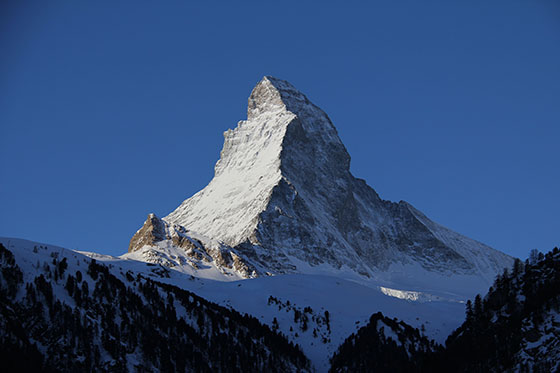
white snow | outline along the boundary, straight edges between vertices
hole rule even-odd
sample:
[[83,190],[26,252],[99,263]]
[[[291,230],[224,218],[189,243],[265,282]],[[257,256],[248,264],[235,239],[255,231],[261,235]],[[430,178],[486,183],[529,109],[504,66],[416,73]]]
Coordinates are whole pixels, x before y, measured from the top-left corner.
[[[258,214],[266,208],[272,189],[282,178],[280,170],[280,154],[282,150],[282,142],[288,125],[296,116],[285,108],[280,101],[267,100],[255,115],[248,120],[239,122],[237,128],[224,133],[225,140],[221,156],[215,167],[215,176],[207,187],[182,203],[176,210],[163,219],[181,225],[190,230],[233,246],[248,238],[256,227],[258,220]],[[270,95],[277,94],[276,90],[266,78],[262,83],[262,87],[270,91]]]

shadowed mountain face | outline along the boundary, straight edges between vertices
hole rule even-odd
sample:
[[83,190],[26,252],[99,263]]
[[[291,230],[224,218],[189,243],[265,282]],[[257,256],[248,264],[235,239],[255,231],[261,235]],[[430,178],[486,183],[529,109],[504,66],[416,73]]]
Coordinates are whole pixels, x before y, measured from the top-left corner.
[[[228,246],[236,258],[257,273],[315,272],[319,271],[351,273],[361,278],[400,280],[393,275],[396,271],[409,283],[415,283],[415,277],[462,276],[476,279],[477,286],[487,286],[503,268],[512,264],[510,257],[483,244],[456,233],[433,222],[405,201],[397,203],[382,200],[370,186],[350,173],[350,157],[329,117],[288,82],[265,76],[253,90],[249,99],[247,120],[239,122],[237,127],[224,133],[225,141],[221,156],[215,167],[215,176],[208,186],[184,202],[163,220],[169,226],[183,226],[184,234],[196,236],[203,245],[208,240],[223,253]],[[130,252],[144,247],[131,243]],[[137,234],[132,241],[146,243]]]

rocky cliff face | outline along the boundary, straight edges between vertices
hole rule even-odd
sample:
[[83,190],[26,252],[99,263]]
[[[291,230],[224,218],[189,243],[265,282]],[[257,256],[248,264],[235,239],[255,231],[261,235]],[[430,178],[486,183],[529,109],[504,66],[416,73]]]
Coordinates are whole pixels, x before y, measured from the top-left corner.
[[[434,223],[408,203],[402,201],[398,203],[382,200],[373,189],[350,173],[350,157],[329,117],[288,82],[265,76],[253,90],[249,99],[247,120],[239,122],[237,128],[224,132],[225,141],[221,156],[215,167],[215,176],[208,186],[184,202],[163,220],[167,224],[181,227],[204,237],[209,237],[233,249],[241,260],[259,273],[313,272],[318,270],[332,272],[350,272],[361,278],[396,279],[390,273],[400,272],[411,283],[423,275],[472,277],[478,279],[477,286],[487,286],[502,268],[511,265],[512,259],[504,254]],[[132,251],[148,240],[142,237],[141,230],[131,246]]]
[[214,267],[227,276],[232,271],[244,278],[256,277],[256,271],[237,254],[235,249],[216,242],[208,241],[204,243],[199,239],[190,236],[188,231],[182,226],[175,224],[171,224],[159,218],[153,214],[149,214],[147,219],[143,226],[131,239],[128,252],[136,254],[131,257],[170,268],[190,267],[196,270],[210,266]]

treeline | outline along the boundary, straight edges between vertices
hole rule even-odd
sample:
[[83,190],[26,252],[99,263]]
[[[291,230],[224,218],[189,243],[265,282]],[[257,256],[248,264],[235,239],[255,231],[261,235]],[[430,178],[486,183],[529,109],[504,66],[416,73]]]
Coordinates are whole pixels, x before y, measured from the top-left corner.
[[43,262],[34,280],[26,283],[12,253],[0,244],[0,295],[2,300],[0,310],[0,357],[3,371],[52,371],[85,372],[109,371],[216,372],[309,371],[309,362],[299,348],[254,318],[211,303],[190,292],[130,273],[122,280],[117,277],[104,265],[91,260],[85,273],[69,269],[67,259],[53,257],[51,262]]
[[[358,372],[362,371],[395,372],[552,372],[560,371],[560,321],[555,318],[560,311],[560,250],[556,247],[545,255],[534,250],[525,262],[516,259],[512,268],[499,275],[485,297],[478,295],[466,304],[466,317],[464,323],[448,337],[444,347],[430,343],[418,336],[418,331],[400,321],[401,327],[379,314],[373,315],[370,323],[348,338],[340,347],[331,360],[331,372]],[[388,338],[379,329],[378,324],[380,320],[390,327],[394,337]]]

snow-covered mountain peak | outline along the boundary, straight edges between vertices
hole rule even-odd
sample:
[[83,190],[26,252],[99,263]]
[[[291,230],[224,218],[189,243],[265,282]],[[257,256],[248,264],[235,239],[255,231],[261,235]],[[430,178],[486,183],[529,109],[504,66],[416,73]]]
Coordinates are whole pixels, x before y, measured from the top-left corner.
[[[265,76],[253,89],[248,100],[247,116],[248,120],[258,117],[260,114],[282,110],[286,110],[286,106],[281,93],[281,89],[279,89],[271,82],[277,79]],[[288,87],[287,82],[281,85],[283,87]]]
[[270,77],[264,77],[253,90],[249,99],[247,120],[239,122],[237,127],[224,133],[224,145],[215,168],[215,177],[205,189],[186,201],[164,220],[184,226],[191,230],[233,246],[248,240],[253,243],[259,242],[254,233],[260,218],[259,214],[265,210],[274,190],[283,182],[292,187],[310,187],[324,178],[338,179],[350,177],[349,170],[350,158],[332,123],[325,113],[311,102],[288,82]]
[[286,81],[269,76],[265,76],[261,80],[253,89],[248,100],[248,105],[247,118],[250,120],[258,116],[263,113],[281,110],[287,110],[296,113],[300,107],[310,103],[306,96],[295,88],[295,87]]
[[[177,209],[161,220],[166,232],[165,242],[172,242],[174,237],[205,237],[204,242],[219,242],[213,249],[200,248],[216,261],[218,250],[225,263],[235,263],[225,269],[243,268],[242,277],[265,274],[298,273],[342,274],[349,278],[381,282],[386,288],[416,291],[435,286],[440,290],[471,294],[485,290],[496,274],[512,263],[512,258],[483,244],[463,236],[433,222],[406,202],[395,203],[381,199],[374,189],[350,173],[350,157],[329,117],[289,83],[272,77],[264,77],[253,90],[249,99],[247,120],[240,121],[235,129],[226,131],[224,145],[211,182],[202,190],[183,202]],[[151,234],[149,229],[139,230],[138,235]],[[140,236],[135,241],[145,242]],[[147,241],[159,242],[150,237]]]
[[302,93],[287,81],[269,76],[265,76],[253,89],[248,100],[247,120],[252,121],[256,120],[262,115],[265,117],[258,121],[266,125],[267,121],[266,116],[275,115],[279,115],[281,112],[293,114],[297,117],[303,126],[308,136],[317,137],[321,139],[324,143],[336,143],[342,146],[342,143],[333,124],[325,112],[315,105]]

